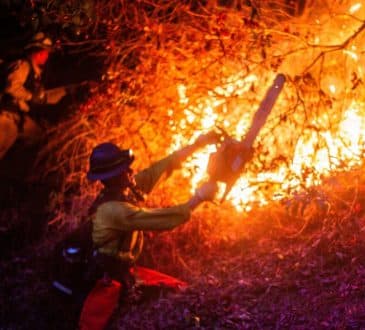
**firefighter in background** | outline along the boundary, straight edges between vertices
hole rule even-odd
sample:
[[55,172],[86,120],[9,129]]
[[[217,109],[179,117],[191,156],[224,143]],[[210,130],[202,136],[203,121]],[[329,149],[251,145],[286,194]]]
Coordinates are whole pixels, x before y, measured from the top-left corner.
[[[121,285],[123,290],[128,290],[128,286],[134,281],[143,285],[155,285],[162,284],[168,287],[176,288],[186,286],[186,283],[177,279],[146,268],[134,266],[141,253],[143,245],[143,230],[157,231],[162,230],[170,230],[188,221],[192,212],[201,202],[212,200],[217,190],[216,183],[207,183],[198,188],[192,198],[186,202],[176,206],[150,209],[141,207],[145,195],[150,193],[157,183],[166,178],[185,160],[198,149],[208,144],[218,143],[219,135],[213,132],[201,136],[192,144],[181,149],[134,175],[131,165],[135,158],[129,149],[121,150],[113,143],[104,143],[95,147],[90,157],[90,168],[87,176],[90,181],[100,181],[104,187],[90,209],[93,224],[92,235],[93,242],[98,251],[98,262],[106,277],[112,279],[116,279]],[[100,297],[100,287],[93,294],[93,290],[86,300],[80,319],[80,329],[88,329],[92,322],[97,329],[95,313],[102,318],[103,313],[100,311],[101,301],[104,309],[111,299],[104,299]]]
[[40,141],[43,131],[37,122],[31,118],[31,111],[34,106],[45,104],[55,104],[59,102],[66,93],[65,88],[61,87],[47,91],[42,87],[42,73],[52,48],[52,40],[46,36],[41,31],[34,35],[34,36],[29,44],[25,46],[25,57],[10,64],[8,68],[8,74],[5,88],[1,95],[0,122],[0,161],[17,139],[22,139],[27,144],[31,145]]

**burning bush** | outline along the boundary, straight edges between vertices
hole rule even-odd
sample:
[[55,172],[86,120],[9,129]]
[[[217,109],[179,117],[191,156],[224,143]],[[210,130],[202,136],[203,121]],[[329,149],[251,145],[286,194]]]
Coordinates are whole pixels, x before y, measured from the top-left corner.
[[[110,1],[94,4],[92,22],[83,30],[90,43],[93,30],[97,39],[101,36],[107,68],[99,87],[72,117],[49,130],[49,143],[39,157],[52,154],[46,165],[46,174],[55,171],[63,175],[61,190],[51,197],[51,206],[58,212],[53,220],[66,219],[65,212],[74,218],[82,214],[95,192],[86,181],[87,160],[92,147],[103,141],[112,141],[125,148],[132,147],[136,155],[135,169],[140,169],[195,139],[199,134],[214,129],[220,129],[240,140],[249,128],[252,117],[265,93],[277,73],[284,73],[288,79],[283,92],[255,144],[255,155],[223,205],[218,216],[205,207],[198,216],[210,214],[205,219],[219,218],[224,223],[233,218],[243,218],[244,211],[276,201],[281,201],[319,184],[334,171],[343,171],[361,165],[364,147],[364,50],[365,9],[361,2],[355,0],[314,3],[309,3],[304,11],[305,1],[292,2],[289,7],[280,1],[251,1],[249,6],[238,1],[232,3],[209,1]],[[182,170],[156,191],[149,200],[149,205],[164,205],[184,200],[199,183],[206,179],[206,167],[209,155],[215,149],[206,149],[187,161]]]

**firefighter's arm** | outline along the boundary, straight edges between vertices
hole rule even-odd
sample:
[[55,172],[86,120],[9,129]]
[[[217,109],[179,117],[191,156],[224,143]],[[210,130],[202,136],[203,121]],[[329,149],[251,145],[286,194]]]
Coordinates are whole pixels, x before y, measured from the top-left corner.
[[177,157],[175,153],[174,153],[163,159],[156,162],[149,167],[136,174],[135,178],[137,187],[144,193],[147,194],[151,192],[151,191],[164,176],[167,177],[172,171]]
[[187,221],[190,217],[190,212],[191,210],[188,204],[184,204],[167,208],[147,209],[149,208],[139,208],[129,204],[114,201],[105,203],[98,208],[100,218],[108,219],[108,228],[120,231],[147,230],[164,230],[171,229]]
[[222,136],[218,133],[214,131],[213,131],[208,132],[208,133],[200,135],[193,144],[187,146],[175,152],[177,160],[175,167],[180,167],[181,163],[183,162],[194,153],[198,150],[210,144],[215,144],[219,142],[221,137]]
[[16,65],[14,69],[9,75],[7,81],[7,87],[5,88],[5,92],[10,95],[19,103],[20,109],[26,112],[29,111],[29,107],[26,102],[32,100],[32,93],[23,86],[29,74],[30,70],[30,64],[26,61],[19,61]]
[[58,87],[50,89],[45,90],[45,99],[46,99],[45,103],[50,104],[56,104],[67,94],[76,94],[80,92],[80,88],[84,86],[86,86],[89,88],[96,88],[97,84],[96,82],[87,80],[79,83],[73,83]]
[[98,208],[100,219],[108,219],[108,227],[113,229],[122,231],[145,230],[167,230],[172,229],[184,223],[190,219],[191,211],[204,201],[212,200],[216,192],[217,188],[215,183],[207,183],[197,189],[193,197],[186,203],[171,207],[151,209],[147,208],[140,208],[127,203],[114,201],[105,203]]
[[47,90],[44,91],[45,95],[45,103],[50,104],[57,104],[66,94],[66,88],[64,87],[58,87],[56,88],[55,88]]
[[180,167],[182,162],[183,162],[196,151],[201,148],[209,144],[217,143],[219,141],[220,135],[213,131],[206,134],[200,135],[194,143],[174,152],[167,157],[153,164],[148,168],[138,173],[135,178],[138,188],[144,193],[148,194],[157,184],[161,180],[164,175],[167,177],[172,173],[172,171]]

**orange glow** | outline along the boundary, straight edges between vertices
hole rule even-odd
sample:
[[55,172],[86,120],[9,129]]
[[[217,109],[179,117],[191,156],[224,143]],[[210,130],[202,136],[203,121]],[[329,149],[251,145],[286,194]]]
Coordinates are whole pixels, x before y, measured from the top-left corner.
[[[348,169],[361,163],[361,156],[364,149],[364,138],[365,131],[364,114],[365,104],[354,101],[344,113],[338,125],[338,130],[334,132],[327,130],[309,130],[303,133],[296,145],[290,166],[281,165],[273,171],[253,172],[248,165],[247,169],[237,181],[227,199],[237,211],[250,211],[253,204],[260,205],[265,205],[271,200],[275,200],[288,196],[291,191],[321,183],[320,178],[339,168]],[[238,113],[239,118],[232,118],[230,113],[217,113],[216,108],[222,105],[212,97],[208,97],[196,106],[201,112],[200,124],[201,130],[196,132],[188,139],[181,133],[175,134],[171,150],[175,150],[184,145],[193,142],[199,134],[206,132],[214,128],[217,122],[223,122],[232,136],[241,139],[251,123],[252,113]],[[195,190],[197,186],[208,179],[206,172],[209,155],[216,150],[215,146],[210,146],[197,153],[187,161],[183,170],[183,175],[191,180],[191,192]],[[224,95],[229,95],[230,91],[237,91],[237,86],[240,85],[240,91],[243,95],[247,81],[237,80],[235,84],[231,84],[225,90],[218,88]],[[186,121],[192,122],[196,119],[188,109],[185,111],[186,117],[177,123],[172,121],[179,132],[186,127]],[[271,191],[271,199],[264,195],[260,189],[260,185],[268,181],[275,184],[276,189]],[[323,118],[319,117],[313,122],[313,126],[321,126],[327,119],[325,114]],[[285,100],[280,95],[279,104],[274,107],[279,109],[281,104],[285,104]],[[223,196],[224,184],[221,184],[219,196]],[[310,170],[307,175],[303,177],[303,172]],[[249,77],[253,82],[258,78]],[[236,111],[231,112],[237,115]]]
[[[298,36],[305,35],[305,41],[299,37],[289,38],[277,45],[274,51],[285,54],[292,49],[300,49],[298,42],[302,44],[304,50],[287,56],[277,71],[288,76],[288,81],[267,121],[255,142],[254,148],[258,150],[227,197],[227,201],[238,211],[250,211],[254,205],[265,205],[271,201],[288,197],[294,192],[319,184],[334,171],[351,169],[362,164],[362,160],[365,147],[365,93],[363,83],[365,79],[364,67],[365,63],[364,33],[363,20],[365,16],[365,8],[360,1],[346,1],[341,4],[339,11],[346,14],[330,14],[320,7],[315,16],[303,18],[298,25]],[[173,114],[170,121],[174,134],[170,152],[194,141],[201,134],[218,127],[222,128],[237,140],[242,140],[249,128],[254,114],[276,74],[273,70],[253,65],[248,74],[233,73],[230,66],[225,72],[230,72],[218,86],[214,86],[197,100],[191,88],[182,84],[176,87],[180,105],[185,108],[183,112],[185,118],[174,118]],[[191,193],[200,184],[208,179],[206,172],[209,156],[215,150],[215,146],[210,146],[197,153],[186,162],[183,169],[183,175],[189,179]],[[303,95],[293,78],[308,75],[313,80],[303,81]],[[220,185],[220,195],[224,190],[224,185]]]
[[351,14],[353,14],[360,10],[360,9],[362,6],[363,5],[359,2],[354,4],[350,7],[349,12]]

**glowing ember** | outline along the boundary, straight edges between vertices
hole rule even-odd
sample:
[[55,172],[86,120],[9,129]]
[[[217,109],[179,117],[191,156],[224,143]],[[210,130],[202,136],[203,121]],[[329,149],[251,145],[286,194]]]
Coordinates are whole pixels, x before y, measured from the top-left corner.
[[357,13],[355,12],[359,11],[362,6],[363,5],[359,2],[360,3],[356,3],[351,6],[349,10],[349,13],[352,14]]

